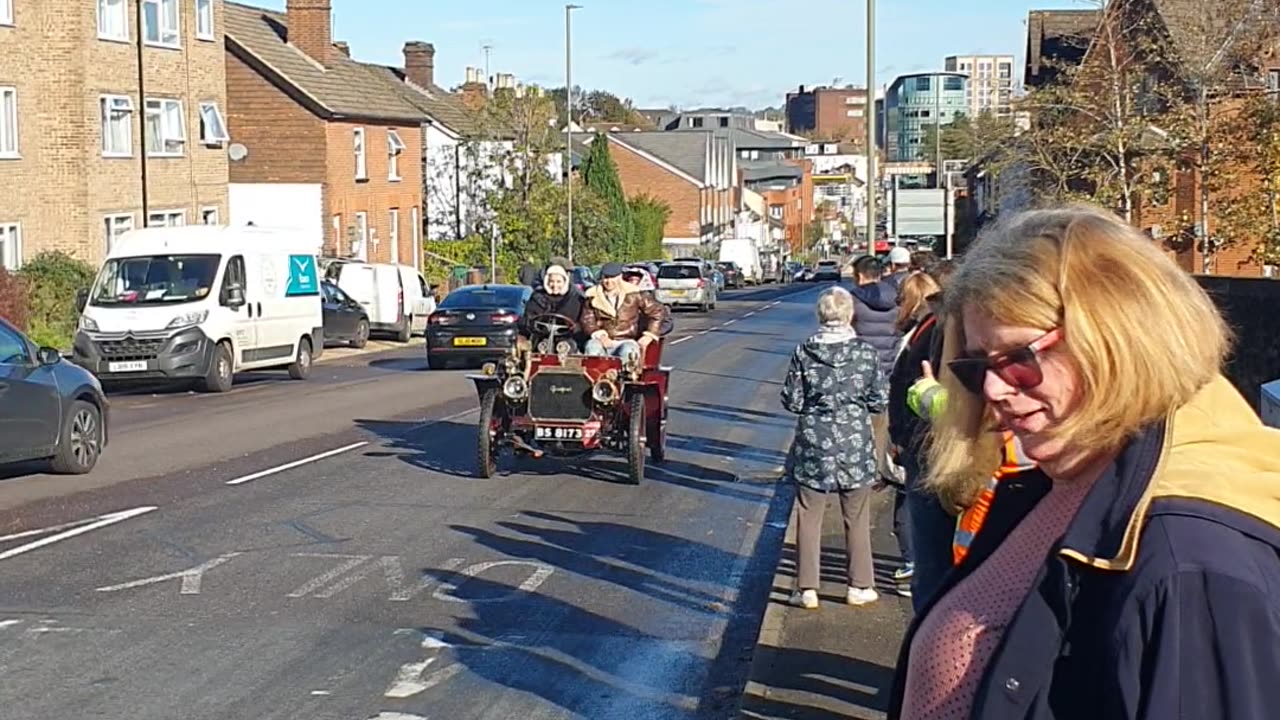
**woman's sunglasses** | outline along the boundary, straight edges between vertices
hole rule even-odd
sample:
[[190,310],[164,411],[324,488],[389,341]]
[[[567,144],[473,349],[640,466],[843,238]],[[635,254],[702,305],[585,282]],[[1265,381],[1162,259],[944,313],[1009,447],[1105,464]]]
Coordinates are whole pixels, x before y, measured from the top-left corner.
[[1035,388],[1043,382],[1043,371],[1040,364],[1039,355],[1060,341],[1062,337],[1061,328],[1055,328],[1029,344],[996,355],[972,358],[959,358],[948,363],[947,367],[964,389],[977,395],[982,395],[987,373],[992,371],[1006,383],[1020,391]]

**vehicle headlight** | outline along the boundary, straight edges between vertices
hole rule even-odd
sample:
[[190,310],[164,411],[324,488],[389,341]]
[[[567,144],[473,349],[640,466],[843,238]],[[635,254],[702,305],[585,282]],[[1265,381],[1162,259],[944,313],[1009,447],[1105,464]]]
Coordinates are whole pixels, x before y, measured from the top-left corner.
[[606,379],[601,379],[594,384],[592,391],[593,399],[597,402],[603,404],[609,404],[614,402],[618,399],[619,391],[617,384],[610,380]]
[[566,340],[562,340],[557,343],[556,348],[556,353],[559,355],[569,355],[574,353],[575,347],[573,342]]
[[99,330],[99,326],[93,318],[83,315],[81,315],[79,319],[79,328],[86,331],[95,332]]
[[166,328],[171,329],[183,328],[198,325],[202,323],[208,318],[209,310],[202,310],[200,311],[195,311],[180,315],[172,319]]
[[503,386],[503,391],[506,396],[511,399],[522,399],[527,395],[528,389],[527,385],[523,377],[519,376],[512,376],[507,379]]

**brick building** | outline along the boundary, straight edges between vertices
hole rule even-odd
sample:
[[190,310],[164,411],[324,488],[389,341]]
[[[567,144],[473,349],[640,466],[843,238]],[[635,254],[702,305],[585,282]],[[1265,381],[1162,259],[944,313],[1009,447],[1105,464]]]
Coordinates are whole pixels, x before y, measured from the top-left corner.
[[285,14],[229,2],[226,7],[227,40],[225,54],[229,128],[234,139],[248,150],[245,158],[230,165],[232,191],[245,186],[260,195],[278,192],[283,199],[298,188],[315,190],[316,203],[299,203],[286,212],[309,217],[283,218],[279,222],[294,221],[300,226],[321,228],[325,255],[420,265],[423,197],[423,112],[407,99],[385,67],[354,61],[346,44],[333,42],[330,0],[287,0]]
[[867,89],[848,86],[840,88],[800,86],[797,92],[791,92],[786,95],[785,111],[787,131],[820,140],[864,142],[866,134],[866,114],[872,110],[868,105]]
[[731,233],[737,202],[734,191],[735,157],[728,139],[711,132],[691,131],[687,132],[631,132],[607,135],[611,153],[623,188],[628,197],[644,194],[666,202],[671,210],[664,234],[664,243],[676,252],[688,251],[697,246],[719,240]]
[[[0,265],[12,268],[46,250],[60,250],[91,263],[100,262],[118,234],[137,227],[223,221],[226,217],[228,172],[222,0],[74,1],[0,0],[0,186],[9,190],[0,194]],[[141,39],[137,34],[139,4],[155,13],[144,13]]]

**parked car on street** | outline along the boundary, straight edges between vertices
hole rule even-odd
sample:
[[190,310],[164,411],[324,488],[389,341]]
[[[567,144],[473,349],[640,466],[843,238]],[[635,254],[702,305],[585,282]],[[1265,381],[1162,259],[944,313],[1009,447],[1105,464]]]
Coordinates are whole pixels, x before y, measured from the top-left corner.
[[517,325],[533,289],[522,285],[494,285],[466,285],[450,293],[429,318],[426,342],[427,363],[431,369],[445,369],[451,360],[481,362],[502,357],[515,346],[518,334]]
[[326,345],[347,344],[355,348],[363,348],[367,344],[370,333],[370,325],[368,315],[364,307],[331,282],[323,281],[321,286],[323,309],[324,335]]
[[694,306],[704,313],[715,308],[717,297],[715,282],[705,270],[703,262],[671,262],[659,267],[656,297],[659,301],[672,307]]
[[739,288],[745,286],[745,280],[743,271],[736,262],[730,261],[721,261],[717,265],[725,280],[725,287],[730,288]]
[[50,459],[53,472],[65,474],[85,474],[93,469],[107,443],[109,406],[99,381],[90,372],[67,361],[53,348],[38,348],[14,326],[0,317],[0,464]]

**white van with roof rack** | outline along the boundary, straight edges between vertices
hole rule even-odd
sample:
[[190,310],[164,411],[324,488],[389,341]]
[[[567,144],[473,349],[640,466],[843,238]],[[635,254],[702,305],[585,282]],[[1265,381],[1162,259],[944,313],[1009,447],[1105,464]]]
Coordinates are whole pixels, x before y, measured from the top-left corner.
[[73,347],[73,360],[105,381],[193,381],[208,393],[230,390],[236,371],[286,368],[293,379],[305,379],[324,347],[323,315],[317,259],[320,242],[303,231],[245,226],[187,226],[143,229],[125,233],[111,249],[91,289],[76,298],[82,312]]

